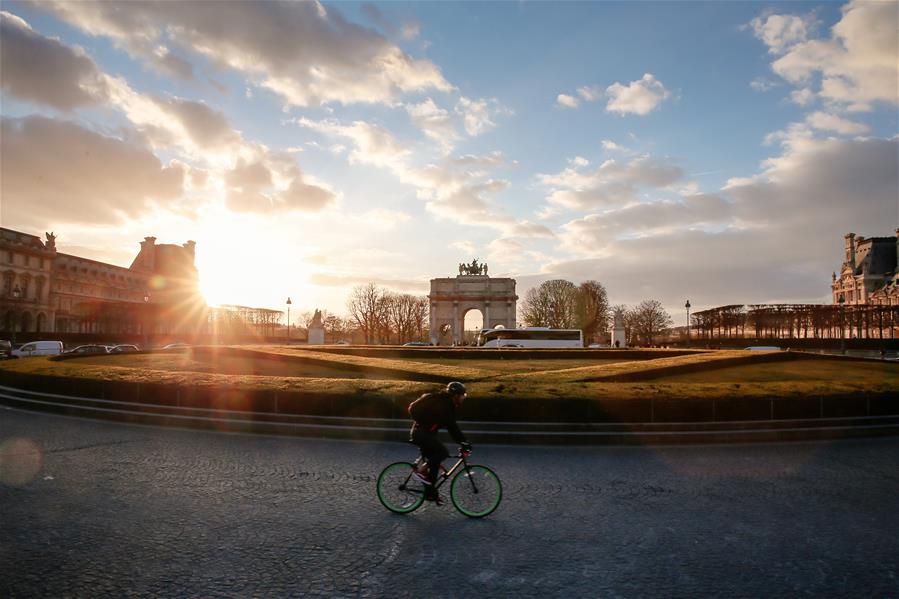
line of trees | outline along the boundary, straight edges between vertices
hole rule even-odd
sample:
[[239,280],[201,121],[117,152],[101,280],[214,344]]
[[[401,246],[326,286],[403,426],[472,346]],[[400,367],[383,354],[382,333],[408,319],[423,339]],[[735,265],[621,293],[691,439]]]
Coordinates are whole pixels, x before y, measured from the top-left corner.
[[645,300],[633,308],[622,305],[610,306],[606,289],[599,281],[589,280],[577,285],[561,278],[547,281],[527,292],[520,308],[521,319],[526,326],[571,329],[581,329],[587,342],[605,341],[609,333],[611,318],[616,315],[621,315],[624,324],[626,337],[631,344],[652,345],[659,334],[672,325],[672,319],[658,300]]
[[255,308],[238,305],[222,305],[206,309],[206,330],[211,334],[222,337],[245,337],[250,336],[265,337],[274,335],[283,315],[281,311],[262,308]]
[[753,304],[749,305],[726,305],[691,314],[692,336],[709,340],[753,337],[788,339],[795,338],[830,339],[843,337],[876,339],[895,338],[899,324],[899,305],[849,305],[845,306],[812,304]]
[[419,296],[402,293],[397,293],[371,283],[354,287],[347,302],[348,320],[361,332],[366,344],[385,343],[395,343],[400,344],[410,341],[424,339],[429,323],[429,304],[427,296]]

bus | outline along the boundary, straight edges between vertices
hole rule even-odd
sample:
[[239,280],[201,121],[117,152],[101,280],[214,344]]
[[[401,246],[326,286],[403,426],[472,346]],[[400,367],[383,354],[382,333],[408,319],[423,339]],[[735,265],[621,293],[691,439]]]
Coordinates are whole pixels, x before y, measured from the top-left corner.
[[508,329],[504,328],[482,329],[477,338],[477,346],[487,348],[499,348],[503,347],[510,348],[518,347],[527,348],[583,348],[583,334],[581,330],[575,329],[554,329],[546,327],[531,327],[525,328]]

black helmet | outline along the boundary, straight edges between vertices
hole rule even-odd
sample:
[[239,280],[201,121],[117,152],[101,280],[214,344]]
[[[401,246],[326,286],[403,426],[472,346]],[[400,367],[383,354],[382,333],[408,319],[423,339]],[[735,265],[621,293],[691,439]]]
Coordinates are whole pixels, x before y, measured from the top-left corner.
[[446,388],[446,392],[450,394],[457,395],[466,394],[466,389],[463,383],[456,381],[449,383]]

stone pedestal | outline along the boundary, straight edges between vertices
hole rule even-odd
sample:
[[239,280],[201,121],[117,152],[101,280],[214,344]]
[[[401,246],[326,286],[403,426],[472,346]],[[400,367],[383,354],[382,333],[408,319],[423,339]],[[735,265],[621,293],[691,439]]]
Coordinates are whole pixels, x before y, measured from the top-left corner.
[[624,348],[627,347],[624,323],[623,318],[620,314],[616,313],[611,331],[611,338],[610,342],[612,347]]
[[316,310],[313,319],[308,328],[308,345],[323,345],[325,342],[325,333],[320,310]]

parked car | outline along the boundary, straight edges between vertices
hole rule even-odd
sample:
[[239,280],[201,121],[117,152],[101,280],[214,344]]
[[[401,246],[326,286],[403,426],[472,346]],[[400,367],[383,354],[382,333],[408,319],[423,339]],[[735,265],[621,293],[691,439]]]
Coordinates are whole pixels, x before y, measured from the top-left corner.
[[592,343],[587,347],[592,349],[603,348],[608,348],[612,347],[608,344],[596,343]]
[[23,344],[19,349],[12,349],[9,357],[16,358],[20,358],[36,356],[45,356],[58,355],[63,352],[63,343],[60,341],[36,341]]
[[430,346],[430,344],[426,342],[418,341],[411,341],[413,342],[408,342],[403,344],[403,347],[426,347]]
[[0,340],[0,360],[4,360],[9,358],[12,350],[12,345],[10,341],[6,340]]
[[750,346],[743,349],[750,351],[779,351],[782,349],[777,346]]
[[109,349],[106,345],[92,344],[84,344],[86,345],[81,345],[65,352],[67,354],[104,354],[109,353]]
[[131,344],[118,344],[108,349],[110,353],[121,353],[138,352],[141,350],[138,346]]

